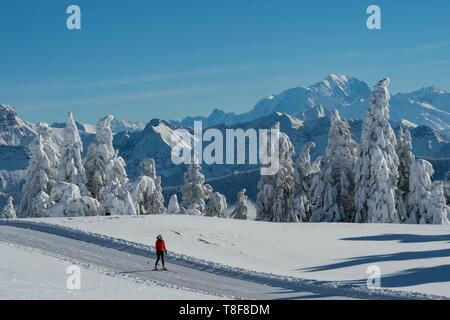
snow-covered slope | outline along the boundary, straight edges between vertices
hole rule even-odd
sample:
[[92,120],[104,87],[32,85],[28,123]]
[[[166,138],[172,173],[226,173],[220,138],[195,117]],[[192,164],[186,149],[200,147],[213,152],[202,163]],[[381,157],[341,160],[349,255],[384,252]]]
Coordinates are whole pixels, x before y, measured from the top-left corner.
[[106,274],[105,270],[100,270],[94,267],[80,265],[81,286],[79,290],[69,290],[66,286],[66,282],[69,276],[66,272],[71,263],[60,258],[44,254],[38,251],[6,244],[0,242],[0,284],[0,300],[37,300],[48,299],[69,300],[90,299],[101,300],[134,299],[142,300],[149,299],[153,300],[158,299],[213,299],[213,296],[158,285],[151,283],[138,283],[129,278],[112,273]]
[[368,275],[367,268],[375,265],[381,269],[381,288],[418,292],[430,294],[450,296],[450,271],[449,226],[364,224],[356,226],[352,224],[281,224],[204,217],[175,215],[136,217],[101,217],[66,219],[44,219],[48,223],[53,223],[143,244],[151,244],[158,233],[165,237],[168,251],[229,266],[284,276],[359,284],[365,286]]
[[[78,121],[75,121],[76,126],[79,131],[86,132],[90,133],[95,134],[95,127],[91,125],[87,125],[82,123]],[[49,127],[56,129],[62,129],[66,127],[66,123],[64,122],[55,122]],[[94,129],[93,131],[91,130]]]
[[450,129],[450,94],[434,87],[427,87],[420,90],[408,94],[403,94],[401,93],[393,96],[391,102],[392,107],[391,111],[391,115],[394,120],[405,119],[421,125],[426,125],[441,131],[446,131]]
[[141,163],[144,158],[152,158],[156,161],[158,175],[162,175],[163,185],[176,185],[181,183],[181,178],[185,168],[184,166],[176,166],[172,163],[171,156],[172,146],[178,141],[177,136],[167,122],[155,119],[149,122],[146,126],[144,130],[131,133],[127,132],[123,132],[119,133],[114,136],[114,146],[118,149],[120,154],[125,160],[127,165],[126,167],[128,174],[131,178],[135,178],[141,174]]
[[[0,192],[11,195],[15,198],[15,204],[17,204],[21,194],[21,189],[24,182],[25,172],[29,159],[27,148],[36,134],[32,125],[22,120],[18,115],[14,107],[7,105],[0,104]],[[3,206],[6,198],[4,195],[0,200],[0,206]]]
[[[111,123],[111,129],[114,134],[127,131],[128,132],[134,132],[143,130],[145,128],[145,124],[140,122],[135,122],[123,119],[122,120],[118,119],[114,119]],[[82,123],[76,120],[76,125],[78,130],[90,134],[95,134],[96,130],[95,125]],[[52,128],[65,128],[66,123],[56,122],[51,125]]]
[[143,130],[145,128],[145,124],[142,122],[134,122],[129,120],[123,119],[113,119],[112,123],[111,124],[111,129],[114,134],[126,131],[130,132],[134,132]]

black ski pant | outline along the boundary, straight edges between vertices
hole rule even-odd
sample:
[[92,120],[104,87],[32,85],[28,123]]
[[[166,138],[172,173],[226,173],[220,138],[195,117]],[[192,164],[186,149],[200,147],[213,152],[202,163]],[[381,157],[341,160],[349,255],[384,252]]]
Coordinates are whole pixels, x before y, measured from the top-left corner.
[[164,251],[158,251],[157,254],[157,259],[155,263],[155,269],[156,269],[159,262],[161,260],[163,268],[165,267],[164,261],[164,257],[165,253]]

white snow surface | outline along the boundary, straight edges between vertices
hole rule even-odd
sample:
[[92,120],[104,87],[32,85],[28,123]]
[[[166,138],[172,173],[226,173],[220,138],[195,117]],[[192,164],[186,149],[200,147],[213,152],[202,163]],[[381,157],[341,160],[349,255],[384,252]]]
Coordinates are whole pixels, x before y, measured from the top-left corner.
[[410,292],[450,297],[450,226],[430,225],[344,224],[295,224],[248,221],[197,216],[171,215],[152,215],[137,217],[122,216],[118,217],[96,217],[28,219],[32,221],[50,223],[152,246],[156,235],[163,234],[170,252],[231,267],[282,276],[324,281],[334,281],[365,286],[367,277],[367,266],[378,265],[382,272],[381,288]]
[[81,289],[68,290],[65,283],[70,275],[66,273],[67,269],[72,263],[50,255],[44,254],[36,250],[32,250],[0,242],[0,284],[0,300],[37,300],[47,299],[70,300],[81,300],[94,299],[98,300],[135,299],[143,300],[148,299],[170,300],[183,299],[214,299],[218,297],[159,285],[147,282],[138,282],[122,277],[95,269],[89,266],[79,266],[81,270]]

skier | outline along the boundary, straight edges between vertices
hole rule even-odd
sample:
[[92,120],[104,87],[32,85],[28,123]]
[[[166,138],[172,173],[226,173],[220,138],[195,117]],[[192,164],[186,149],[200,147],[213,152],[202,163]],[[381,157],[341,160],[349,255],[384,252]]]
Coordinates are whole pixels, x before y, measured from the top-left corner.
[[158,270],[157,267],[160,260],[161,260],[163,268],[162,270],[167,270],[165,267],[164,260],[164,256],[167,255],[167,252],[164,240],[163,241],[162,235],[158,235],[157,238],[155,245],[156,253],[157,257],[154,270]]

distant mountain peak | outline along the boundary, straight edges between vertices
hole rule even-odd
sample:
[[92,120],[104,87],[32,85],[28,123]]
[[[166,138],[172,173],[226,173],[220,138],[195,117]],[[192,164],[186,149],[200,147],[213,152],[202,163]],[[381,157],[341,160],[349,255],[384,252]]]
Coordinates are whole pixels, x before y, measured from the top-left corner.
[[12,126],[16,126],[20,125],[22,121],[21,120],[18,116],[16,109],[12,106],[3,104],[0,104],[0,126],[3,127]]
[[426,86],[428,87],[424,87],[420,90],[417,92],[429,93],[438,95],[442,95],[447,93],[447,92],[435,86]]
[[144,123],[139,122],[135,122],[125,119],[120,120],[118,119],[113,119],[112,123],[111,124],[111,130],[115,133],[124,132],[122,131],[134,132],[143,130],[145,126]]
[[325,80],[330,81],[341,83],[346,83],[350,81],[348,80],[352,78],[346,75],[341,75],[333,74],[333,73],[331,74],[325,78]]
[[22,145],[26,145],[32,140],[35,135],[32,125],[22,120],[18,115],[16,109],[12,106],[4,104],[0,104],[0,145],[17,146]]

